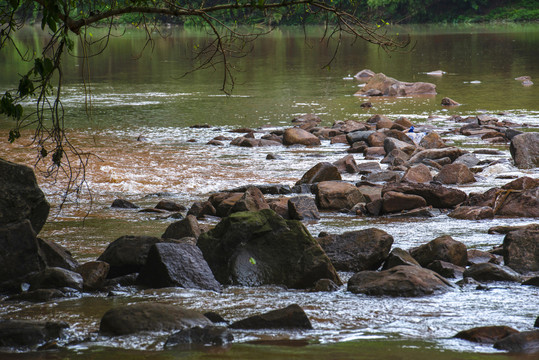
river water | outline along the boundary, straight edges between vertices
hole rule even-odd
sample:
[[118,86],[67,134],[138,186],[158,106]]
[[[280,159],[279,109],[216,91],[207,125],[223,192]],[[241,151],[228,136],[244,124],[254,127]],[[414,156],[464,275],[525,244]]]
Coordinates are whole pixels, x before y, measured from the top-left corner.
[[[391,117],[406,116],[418,125],[434,125],[441,133],[459,126],[447,117],[486,114],[520,124],[527,131],[539,128],[539,84],[525,88],[513,78],[527,74],[539,83],[539,24],[482,26],[415,26],[395,30],[410,34],[414,48],[388,54],[372,45],[360,42],[343,45],[329,70],[323,68],[333,51],[320,41],[321,28],[309,28],[307,34],[296,28],[278,29],[257,41],[251,54],[239,60],[236,86],[230,97],[220,91],[222,72],[206,70],[182,77],[192,66],[188,51],[206,40],[201,32],[171,28],[166,39],[157,38],[153,49],[138,57],[145,41],[143,31],[129,30],[121,37],[113,39],[103,55],[91,58],[88,64],[73,56],[65,62],[64,104],[71,141],[96,155],[88,165],[87,178],[92,197],[85,191],[75,202],[71,197],[60,211],[61,181],[55,184],[39,176],[40,183],[54,207],[40,236],[58,242],[69,249],[80,262],[95,259],[112,240],[127,234],[160,236],[172,221],[162,215],[110,209],[111,201],[121,196],[143,207],[152,207],[163,197],[188,206],[194,201],[206,199],[211,192],[248,184],[294,184],[306,170],[321,161],[335,161],[345,155],[346,146],[323,141],[320,147],[241,148],[232,146],[216,147],[204,144],[217,135],[236,136],[227,131],[240,127],[271,129],[288,127],[293,116],[316,112],[327,126],[338,120],[354,119],[363,121],[375,113]],[[508,283],[491,283],[486,291],[464,288],[446,294],[414,299],[375,297],[347,293],[344,285],[338,292],[321,294],[270,287],[251,288],[229,287],[222,294],[184,289],[140,290],[128,288],[120,295],[94,294],[48,303],[0,303],[0,317],[65,320],[71,325],[67,350],[50,354],[4,355],[8,358],[227,358],[305,358],[314,359],[379,358],[505,358],[492,347],[451,339],[458,331],[483,325],[507,325],[522,331],[531,330],[539,311],[539,289]],[[109,339],[96,336],[101,316],[114,305],[151,301],[175,304],[202,311],[214,310],[231,321],[294,303],[302,305],[313,324],[314,331],[234,332],[236,342],[228,349],[182,352],[161,351],[164,335],[141,335]],[[358,217],[325,212],[319,222],[306,224],[313,237],[322,231],[335,233],[372,227],[383,229],[395,238],[394,247],[411,248],[446,234],[474,249],[487,250],[502,243],[503,236],[486,234],[490,226],[531,224],[535,219],[451,220],[444,214],[421,220]],[[358,106],[367,99],[353,95],[361,84],[349,78],[364,67],[406,81],[428,81],[436,84],[439,95],[425,98],[373,99],[370,110]],[[467,192],[477,192],[501,185],[518,176],[539,177],[538,169],[521,171],[511,166],[507,145],[491,145],[478,138],[444,134],[447,143],[466,148],[497,148],[503,155],[480,155],[501,162],[489,172],[477,174],[478,182],[461,188]],[[17,73],[26,73],[29,65],[19,62],[14,53],[0,53],[0,91],[15,86]],[[31,132],[23,132],[22,140],[13,145],[0,142],[1,156],[12,161],[33,164],[34,155],[26,146],[30,141]],[[19,44],[43,44],[43,36],[29,28],[18,37]],[[265,346],[244,344],[256,340],[280,340],[288,346]],[[439,104],[445,95],[464,105],[446,110]],[[0,136],[6,139],[10,122],[0,118]],[[426,72],[441,69],[448,73],[441,77],[428,76]],[[265,161],[267,153],[278,153],[280,160]],[[81,84],[81,73],[90,73],[90,83]],[[210,124],[211,128],[189,128],[196,124]],[[359,175],[346,175],[346,180],[360,180]],[[355,155],[357,163],[365,161],[361,155]],[[340,273],[344,282],[352,274]]]

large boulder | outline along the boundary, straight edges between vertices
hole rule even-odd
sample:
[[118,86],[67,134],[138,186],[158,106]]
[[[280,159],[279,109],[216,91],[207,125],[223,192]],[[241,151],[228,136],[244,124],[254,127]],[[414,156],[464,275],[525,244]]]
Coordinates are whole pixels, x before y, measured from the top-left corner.
[[99,256],[97,260],[107,262],[110,266],[108,278],[112,278],[133,273],[138,273],[145,264],[151,246],[162,241],[161,239],[155,237],[145,236],[132,236],[129,235],[121,237],[109,244],[103,253]]
[[439,260],[451,263],[463,267],[467,265],[467,249],[464,243],[454,240],[451,236],[445,235],[446,236],[441,236],[425,244],[411,250],[410,253],[418,262],[420,265],[425,267],[435,260]]
[[181,330],[198,326],[203,327],[212,325],[212,322],[203,315],[195,311],[173,305],[153,303],[137,303],[139,304],[126,305],[113,308],[107,311],[103,316],[100,323],[99,334],[109,336],[115,336],[131,334],[144,331],[164,331]]
[[302,308],[297,303],[284,308],[275,310],[259,315],[255,315],[245,319],[234,322],[228,327],[235,329],[313,329],[310,321]]
[[456,189],[433,184],[424,184],[406,183],[403,182],[399,183],[389,183],[385,184],[382,190],[382,195],[389,191],[401,192],[407,194],[419,195],[425,199],[428,205],[438,208],[451,208],[465,201],[468,196],[463,191]]
[[531,133],[526,133],[518,135],[512,138],[510,146],[510,151],[516,166],[519,168],[523,168],[527,169],[539,167],[539,132],[533,132]]
[[80,274],[63,268],[51,267],[43,270],[43,271],[30,275],[27,280],[30,285],[30,290],[45,289],[51,289],[69,288],[81,291],[83,290],[83,279]]
[[78,262],[72,255],[69,251],[60,245],[53,242],[49,240],[38,238],[37,240],[41,255],[44,259],[45,263],[50,267],[61,267],[73,271],[79,266]]
[[309,132],[304,130],[300,128],[290,128],[285,130],[283,137],[283,145],[295,145],[297,144],[302,145],[320,145],[321,143],[319,138]]
[[1,159],[0,160],[0,226],[12,223],[19,223],[25,219],[29,220],[36,234],[40,232],[48,217],[50,206],[46,199],[44,194],[38,186],[35,175],[32,169],[24,165],[17,164]]
[[378,73],[369,79],[365,86],[362,88],[361,93],[366,94],[374,93],[386,96],[399,96],[422,95],[435,95],[437,94],[435,85],[430,83],[418,82],[413,83],[407,82],[402,82],[390,77],[389,77],[382,73]]
[[434,177],[434,180],[441,182],[443,184],[463,184],[472,183],[476,181],[473,173],[469,170],[467,166],[461,163],[454,163],[452,164],[448,164],[443,166],[438,175]]
[[0,322],[0,348],[13,348],[34,349],[49,342],[57,340],[62,336],[63,330],[69,327],[67,323],[61,322],[26,320],[18,320],[2,319]]
[[516,230],[508,233],[505,237],[503,243],[503,247],[504,261],[505,265],[521,273],[539,271],[539,230]]
[[365,202],[365,199],[359,190],[355,185],[346,182],[334,181],[324,181],[317,184],[314,190],[316,197],[316,202],[319,209],[324,210],[333,210],[350,209],[359,202]]
[[325,181],[338,180],[342,180],[341,175],[337,167],[330,163],[326,162],[322,162],[317,164],[306,172],[299,181],[296,182],[296,185],[307,184],[311,184]]
[[318,241],[330,259],[337,270],[344,271],[352,271],[356,272],[366,270],[375,270],[379,268],[387,257],[393,243],[393,237],[384,231],[374,228],[370,228],[362,230],[346,232],[339,235],[329,235],[318,239]]
[[319,279],[327,278],[340,285],[341,282],[331,262],[320,246],[312,237],[304,226],[298,221],[285,219],[268,209],[257,212],[243,212],[235,213],[224,219],[213,229],[201,235],[197,243],[217,280],[223,284],[250,286],[256,286],[268,284],[281,284],[291,288],[311,288]]
[[520,282],[521,279],[519,274],[507,267],[498,265],[491,263],[480,263],[472,265],[463,273],[463,277],[469,277],[474,279],[478,281],[503,281]]
[[152,288],[173,287],[181,287],[191,289],[200,289],[217,291],[221,291],[221,286],[215,279],[199,248],[195,245],[188,243],[156,243],[150,249],[145,266],[142,268],[137,281],[138,283]]
[[354,274],[350,279],[348,283],[348,290],[353,293],[379,296],[384,295],[396,297],[415,297],[419,296],[430,295],[436,292],[444,292],[449,290],[453,287],[445,278],[430,270],[415,266],[400,265],[387,270],[378,272],[374,271],[364,271]]
[[35,232],[29,220],[24,220],[18,223],[0,227],[0,264],[0,288],[4,287],[1,284],[23,277],[29,273],[43,270],[46,264],[39,251],[38,243]]

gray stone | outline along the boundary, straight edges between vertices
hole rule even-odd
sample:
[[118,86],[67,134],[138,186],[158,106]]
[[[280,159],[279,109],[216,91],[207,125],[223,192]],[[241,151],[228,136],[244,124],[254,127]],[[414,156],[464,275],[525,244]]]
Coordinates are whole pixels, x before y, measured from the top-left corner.
[[526,133],[519,135],[513,137],[510,144],[510,152],[515,164],[518,168],[529,169],[539,167],[539,132],[534,132],[532,133]]

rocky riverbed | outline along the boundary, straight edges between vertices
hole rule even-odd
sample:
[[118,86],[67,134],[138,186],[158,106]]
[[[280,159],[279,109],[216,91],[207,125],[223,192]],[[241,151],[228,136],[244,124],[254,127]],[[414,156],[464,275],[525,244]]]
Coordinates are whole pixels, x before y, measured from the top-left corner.
[[[107,346],[153,350],[233,343],[277,338],[329,342],[375,337],[393,338],[399,331],[406,337],[443,339],[458,348],[462,342],[492,343],[502,351],[534,353],[538,350],[537,309],[539,261],[539,172],[539,133],[535,128],[485,115],[465,117],[453,116],[442,120],[451,126],[440,128],[401,117],[371,116],[364,121],[338,121],[328,126],[314,113],[293,118],[291,126],[283,128],[235,129],[226,132],[203,124],[190,130],[208,137],[212,130],[220,133],[195,145],[207,152],[220,148],[241,148],[252,153],[266,154],[264,162],[293,168],[295,164],[282,161],[291,152],[305,152],[311,167],[289,183],[249,183],[199,195],[197,201],[186,203],[165,192],[150,198],[116,199],[107,211],[132,219],[151,215],[163,235],[127,234],[109,243],[94,259],[76,256],[77,250],[37,236],[48,217],[48,205],[30,169],[2,161],[0,190],[2,194],[1,260],[2,320],[0,324],[0,344],[5,351],[33,351],[41,349]],[[467,242],[458,240],[460,227],[473,227],[481,238],[493,236],[500,241]],[[58,308],[60,315],[28,316],[37,309]],[[496,321],[490,318],[496,302],[507,303]],[[78,315],[76,307],[87,301],[94,309]],[[451,223],[430,239],[432,225]],[[454,137],[469,139],[475,146],[459,146]],[[448,330],[432,324],[450,317]],[[509,314],[513,306],[522,306],[515,319]],[[481,345],[478,351],[496,351],[489,345]],[[468,322],[457,319],[463,315],[474,318]],[[406,240],[405,236],[420,238],[421,242]],[[308,154],[324,146],[324,152]],[[365,312],[352,312],[365,305]],[[154,206],[146,206],[157,196]],[[409,327],[406,321],[420,325]]]

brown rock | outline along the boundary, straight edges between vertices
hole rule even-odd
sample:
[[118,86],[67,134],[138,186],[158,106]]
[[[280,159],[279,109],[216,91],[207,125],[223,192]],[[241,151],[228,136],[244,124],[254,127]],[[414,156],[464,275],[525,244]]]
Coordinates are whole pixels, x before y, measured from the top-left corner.
[[454,147],[447,147],[449,148],[444,148],[428,149],[421,151],[413,155],[410,159],[410,163],[420,163],[425,159],[429,159],[433,160],[440,159],[447,157],[453,161],[465,153],[465,151],[461,149]]
[[473,173],[469,170],[467,166],[463,164],[449,164],[443,166],[438,175],[434,177],[435,180],[440,182],[444,184],[462,184],[471,183],[476,181]]
[[307,184],[311,184],[325,181],[340,180],[342,179],[339,171],[337,167],[330,163],[326,162],[322,162],[317,164],[306,172],[300,180],[296,182],[296,185]]
[[385,192],[392,191],[401,192],[407,194],[419,195],[425,199],[428,205],[438,208],[449,208],[457,205],[465,201],[467,197],[465,193],[457,189],[444,187],[440,185],[428,184],[402,183],[389,183],[385,184],[382,190],[382,196]]
[[340,173],[347,173],[354,174],[359,172],[359,169],[353,155],[350,154],[332,163],[336,166]]
[[256,315],[233,323],[228,327],[235,329],[311,329],[313,328],[307,316],[302,308],[298,304],[294,304],[282,309],[274,310],[260,315]]
[[197,238],[200,236],[201,232],[198,222],[195,216],[189,215],[185,218],[170,225],[169,225],[162,236],[163,239],[180,239],[186,237],[192,237]]
[[483,251],[475,249],[471,249],[469,250],[468,251],[468,265],[470,265],[482,263],[494,263],[499,265],[499,261],[496,255]]
[[539,354],[539,330],[533,330],[531,331],[526,331],[512,334],[498,341],[494,344],[494,348],[501,350],[505,350],[512,353]]
[[229,214],[231,209],[238,200],[242,197],[244,193],[240,192],[224,192],[222,193],[217,193],[210,196],[209,200],[212,205],[215,209],[217,216],[221,217],[225,217]]
[[455,265],[451,263],[439,260],[435,260],[426,267],[433,271],[446,278],[462,278],[462,275],[466,268],[459,266]]
[[495,214],[505,216],[532,217],[536,218],[539,217],[539,187],[522,191],[505,190],[497,194],[496,200],[497,208],[495,208]]
[[446,236],[441,236],[425,244],[411,250],[410,254],[424,267],[436,260],[441,260],[463,267],[467,265],[467,252],[466,245],[461,242],[454,240],[451,236],[445,235]]
[[472,220],[489,219],[494,218],[494,212],[492,208],[487,206],[478,207],[468,206],[459,206],[459,207],[447,215],[450,217],[458,219]]
[[282,197],[284,198],[272,199],[268,199],[268,204],[270,208],[282,217],[286,219],[289,219],[289,215],[288,204],[289,199]]
[[108,275],[110,267],[108,263],[101,261],[90,261],[79,266],[75,271],[83,277],[83,285],[84,289],[93,290],[97,290],[101,288],[104,284]]
[[505,237],[503,242],[504,258],[505,265],[521,273],[539,271],[539,230],[516,230],[508,233]]
[[520,275],[511,269],[507,267],[502,266],[491,263],[481,263],[472,265],[463,273],[463,277],[470,277],[478,281],[505,281],[520,282]]
[[320,219],[320,215],[314,199],[310,197],[306,196],[299,196],[288,199],[288,214],[290,219],[299,220],[316,220]]
[[410,194],[404,194],[404,193],[388,191],[383,196],[383,211],[386,213],[399,212],[403,210],[408,210],[412,209],[419,208],[426,206],[426,201],[421,196]]
[[478,327],[467,330],[462,331],[456,334],[454,337],[478,343],[493,343],[506,337],[514,333],[518,333],[518,331],[512,328],[505,326],[486,326],[482,327]]
[[360,191],[352,184],[344,182],[334,181],[324,181],[317,184],[315,189],[316,201],[319,209],[328,210],[333,210],[350,209],[359,202],[364,202],[365,200]]
[[461,105],[457,102],[447,97],[444,97],[441,102],[441,105],[444,106],[458,106]]
[[261,191],[256,187],[249,187],[245,192],[241,198],[234,204],[230,211],[232,213],[242,211],[258,211],[264,209],[269,209],[269,206],[266,201]]
[[414,266],[420,266],[420,264],[406,251],[402,249],[398,248],[394,248],[389,255],[386,260],[383,266],[383,271],[397,266],[403,265]]
[[420,183],[426,183],[431,182],[433,178],[429,169],[426,165],[422,164],[418,164],[409,168],[404,174],[401,180],[405,182]]
[[294,145],[298,144],[303,145],[321,145],[319,138],[304,130],[299,128],[290,128],[285,131],[283,138],[283,145]]
[[389,77],[382,73],[378,73],[372,77],[360,91],[363,93],[367,93],[371,90],[375,90],[380,92],[385,96],[405,96],[422,94],[423,95],[436,95],[436,88],[435,84],[419,82],[414,83],[402,82],[390,77]]
[[419,146],[424,148],[427,149],[435,149],[442,148],[446,147],[445,143],[437,133],[433,131],[424,136],[421,140],[419,144]]
[[510,152],[515,164],[518,168],[529,169],[539,167],[539,133],[534,132],[532,133],[526,133],[518,135],[512,138],[510,146]]
[[371,147],[383,147],[384,145],[384,141],[387,136],[387,135],[382,132],[374,132],[368,136],[367,141],[366,141],[370,148]]

